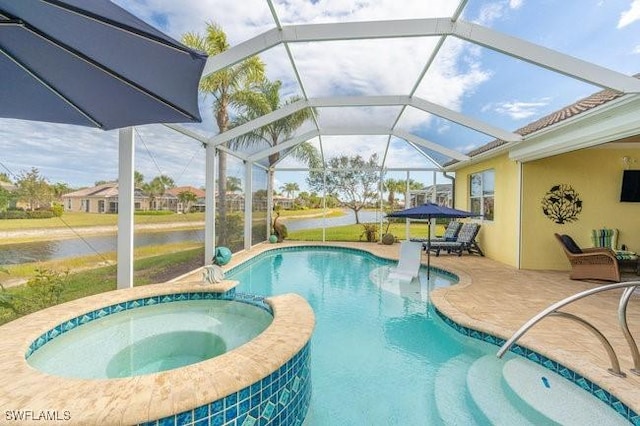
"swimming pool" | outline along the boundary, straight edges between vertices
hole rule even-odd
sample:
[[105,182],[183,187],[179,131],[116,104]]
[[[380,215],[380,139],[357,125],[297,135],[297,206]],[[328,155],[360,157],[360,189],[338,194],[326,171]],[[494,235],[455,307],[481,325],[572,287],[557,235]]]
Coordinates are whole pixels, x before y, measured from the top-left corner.
[[[381,285],[378,272],[393,263],[358,250],[304,247],[269,251],[227,272],[227,278],[239,281],[238,291],[268,296],[291,292],[299,294],[309,301],[315,312],[317,323],[312,340],[312,398],[306,425],[362,424],[373,425],[405,424],[420,425],[460,424],[549,424],[553,420],[562,424],[628,424],[625,419],[605,404],[553,372],[512,354],[502,360],[495,358],[496,346],[463,336],[443,321],[425,301],[425,293],[414,283],[414,291],[395,292],[397,285]],[[432,286],[450,285],[452,276],[445,273],[432,274]],[[422,286],[426,285],[426,275],[421,275]]]

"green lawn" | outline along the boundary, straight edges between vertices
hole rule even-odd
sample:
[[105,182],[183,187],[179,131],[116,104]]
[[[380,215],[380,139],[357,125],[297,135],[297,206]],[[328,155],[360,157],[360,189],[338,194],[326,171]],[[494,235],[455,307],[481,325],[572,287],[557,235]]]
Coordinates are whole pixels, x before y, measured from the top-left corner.
[[[134,266],[134,286],[146,285],[151,283],[162,282],[194,269],[203,264],[203,247],[189,250],[149,257],[135,261]],[[69,274],[57,303],[61,303],[87,296],[117,289],[116,279],[117,275],[116,265],[104,267]],[[3,296],[9,295],[13,297],[19,307],[19,312],[14,312],[10,309],[0,306],[0,325],[19,317],[35,311],[41,308],[35,300],[43,291],[24,285],[7,289]]]
[[[115,214],[106,214],[71,212],[65,212],[61,218],[56,217],[47,219],[10,219],[0,220],[0,231],[35,229],[43,229],[73,227],[102,226],[116,225],[118,216]],[[154,216],[148,216],[136,215],[134,220],[136,224],[150,223],[200,222],[204,220],[204,213],[190,213],[188,214],[177,214]]]
[[[328,228],[327,227],[325,241],[366,241],[365,235],[363,235],[364,229],[363,224],[355,224]],[[322,229],[316,229],[295,231],[289,231],[288,240],[318,241],[322,241]],[[427,225],[420,223],[414,223],[410,225],[410,238],[427,238]],[[400,239],[404,239],[405,233],[405,223],[396,224],[394,223],[389,226],[388,232]],[[436,225],[436,235],[442,235],[444,232],[444,225]],[[382,228],[383,234],[386,230],[386,223]]]
[[[118,214],[105,214],[74,212],[65,212],[61,218],[56,217],[47,219],[10,219],[0,220],[0,231],[5,231],[35,229],[49,229],[54,228],[102,226],[115,226],[117,223]],[[150,215],[136,215],[134,220],[136,224],[181,223],[197,223],[205,221],[204,213],[190,213],[188,214]],[[323,209],[308,209],[306,210],[285,210],[281,211],[281,217],[304,216],[322,215]],[[338,209],[329,209],[326,217],[334,217],[343,215],[342,210]],[[261,213],[253,213],[258,216]]]

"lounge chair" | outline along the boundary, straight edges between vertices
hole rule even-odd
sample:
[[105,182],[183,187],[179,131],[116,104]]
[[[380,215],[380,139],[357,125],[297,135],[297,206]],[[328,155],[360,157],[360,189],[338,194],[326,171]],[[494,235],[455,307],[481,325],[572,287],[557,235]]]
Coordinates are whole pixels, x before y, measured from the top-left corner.
[[388,278],[391,279],[397,279],[401,281],[411,281],[418,276],[419,271],[421,264],[421,253],[422,244],[418,242],[408,241],[402,241],[400,244],[400,258],[397,267],[391,268]]
[[594,229],[591,233],[591,239],[593,247],[600,248],[604,247],[609,248],[615,253],[616,258],[620,264],[620,262],[631,265],[635,268],[638,257],[637,253],[628,250],[618,249],[619,234],[619,230],[614,228],[612,229],[602,228],[604,229]]
[[426,250],[430,250],[438,256],[443,249],[449,253],[456,253],[460,257],[465,250],[470,254],[474,253],[485,256],[475,240],[480,228],[480,225],[476,223],[463,223],[459,232],[456,241],[431,241],[430,245],[427,243],[424,244]]
[[620,272],[618,262],[614,252],[610,248],[602,247],[581,249],[570,236],[554,233],[555,237],[560,243],[572,267],[570,278],[576,280],[581,280],[586,279],[612,281],[620,282]]
[[[430,241],[433,242],[456,241],[459,232],[462,226],[461,222],[455,220],[451,220],[447,226],[444,233],[442,237],[431,238]],[[415,241],[425,243],[429,241],[429,239],[411,239],[411,241]]]

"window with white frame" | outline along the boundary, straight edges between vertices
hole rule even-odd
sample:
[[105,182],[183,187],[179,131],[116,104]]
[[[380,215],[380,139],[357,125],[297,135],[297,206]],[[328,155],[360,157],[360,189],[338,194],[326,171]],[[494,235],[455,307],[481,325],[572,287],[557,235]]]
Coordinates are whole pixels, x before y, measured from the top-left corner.
[[470,211],[481,215],[483,219],[493,221],[494,219],[494,200],[495,178],[495,170],[491,169],[470,175]]

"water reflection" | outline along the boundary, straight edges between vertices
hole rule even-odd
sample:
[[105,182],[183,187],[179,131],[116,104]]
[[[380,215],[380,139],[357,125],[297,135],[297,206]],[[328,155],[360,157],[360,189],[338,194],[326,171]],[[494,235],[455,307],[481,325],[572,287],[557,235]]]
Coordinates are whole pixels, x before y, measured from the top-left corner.
[[[116,251],[116,234],[87,237],[4,245],[0,245],[0,265],[27,263],[91,255]],[[204,242],[204,229],[197,230],[191,229],[187,230],[155,232],[140,232],[135,234],[134,243],[135,247],[140,247],[152,245],[159,245],[182,242]],[[343,216],[328,218],[303,219],[286,222],[289,231],[307,229],[320,228],[324,225],[328,227],[346,225],[355,223],[355,214],[351,210]],[[360,213],[361,222],[374,222],[380,219],[376,212],[366,211]]]
[[[0,264],[15,264],[36,262],[112,252],[116,250],[117,242],[117,236],[113,234],[88,237],[14,244],[0,246]],[[189,241],[198,242],[204,242],[204,230],[183,230],[179,231],[135,233],[134,241],[135,247],[140,247],[152,245],[158,245]]]

